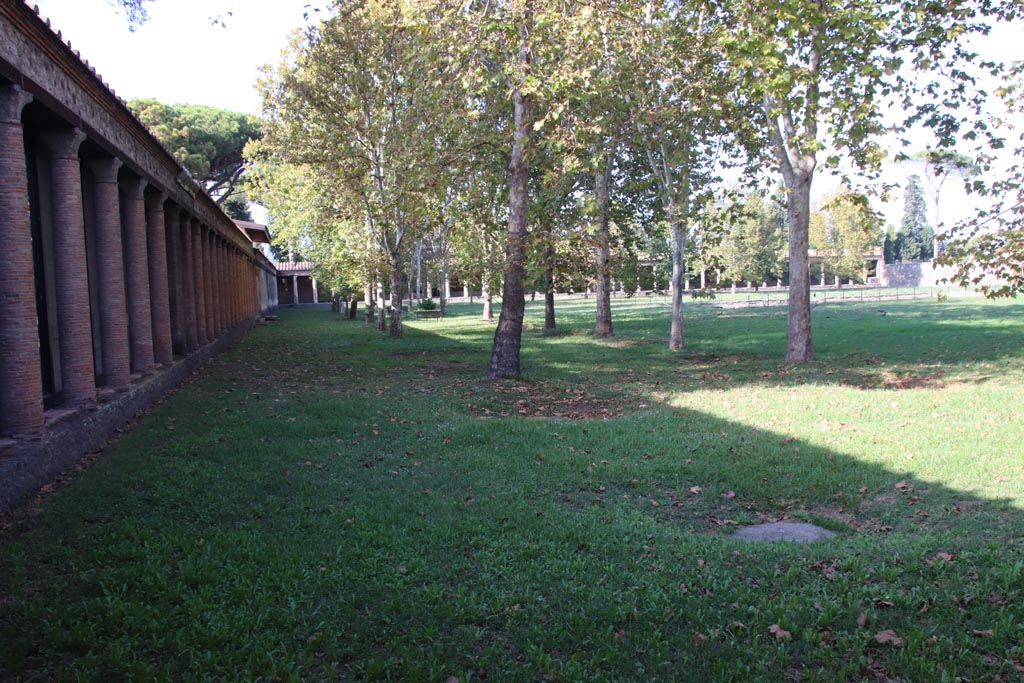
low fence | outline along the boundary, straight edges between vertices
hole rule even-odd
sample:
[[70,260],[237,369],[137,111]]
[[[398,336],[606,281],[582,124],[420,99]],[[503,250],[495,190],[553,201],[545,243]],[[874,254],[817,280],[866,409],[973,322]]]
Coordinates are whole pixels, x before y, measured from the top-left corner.
[[[837,303],[869,302],[977,296],[977,292],[969,289],[954,287],[860,287],[853,286],[846,288],[811,288],[811,306]],[[701,305],[712,305],[722,307],[756,307],[787,306],[789,301],[788,290],[784,288],[749,292],[732,292],[728,290],[714,293],[714,298],[703,298],[695,297],[690,303]]]

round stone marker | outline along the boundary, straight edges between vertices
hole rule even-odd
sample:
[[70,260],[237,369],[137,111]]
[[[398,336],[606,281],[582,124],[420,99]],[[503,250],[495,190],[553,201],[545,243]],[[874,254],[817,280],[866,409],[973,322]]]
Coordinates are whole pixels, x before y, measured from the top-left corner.
[[734,532],[731,537],[739,540],[755,542],[766,541],[785,541],[803,543],[807,543],[835,536],[833,532],[813,524],[796,522],[776,522],[743,527]]

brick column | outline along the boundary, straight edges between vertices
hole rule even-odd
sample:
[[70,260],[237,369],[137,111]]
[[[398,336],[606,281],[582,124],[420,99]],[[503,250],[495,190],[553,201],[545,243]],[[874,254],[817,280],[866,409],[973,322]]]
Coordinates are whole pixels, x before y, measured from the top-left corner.
[[216,315],[216,329],[218,337],[224,333],[226,328],[223,301],[223,281],[222,258],[223,247],[220,236],[216,232],[212,232],[212,263],[214,283],[214,300]]
[[102,304],[99,308],[104,385],[115,390],[122,390],[128,387],[130,376],[129,346],[128,337],[120,208],[117,175],[122,162],[117,158],[89,159],[88,164],[95,177],[95,202],[97,253],[97,272],[99,299]]
[[233,246],[228,245],[227,250],[227,284],[230,293],[231,315],[231,325],[237,325],[239,321],[239,278],[238,259]]
[[125,181],[125,251],[127,280],[125,284],[127,296],[128,328],[131,363],[131,372],[141,374],[151,370],[154,363],[154,348],[152,328],[151,302],[145,197],[146,181],[140,178]]
[[195,219],[191,224],[191,229],[193,261],[193,274],[195,298],[195,305],[197,340],[200,345],[206,345],[210,340],[207,330],[204,262],[203,255],[204,251],[201,226]]
[[230,258],[230,245],[226,240],[221,243],[221,275],[223,286],[223,303],[225,314],[225,323],[228,328],[233,327],[233,323],[231,299]]
[[5,253],[0,260],[0,386],[0,436],[39,435],[42,431],[44,418],[37,315],[35,297],[34,269],[26,162],[21,111],[33,98],[16,85],[0,87],[0,242]]
[[184,305],[184,295],[182,281],[182,257],[181,232],[179,222],[181,211],[176,205],[171,211],[164,211],[168,284],[169,314],[171,328],[172,352],[181,355],[186,354],[186,347]]
[[220,317],[220,313],[218,305],[219,283],[217,272],[217,236],[215,231],[211,229],[207,231],[207,249],[209,257],[209,263],[207,271],[208,275],[208,286],[212,328],[211,337],[218,338],[222,333]]
[[215,316],[213,310],[214,289],[213,285],[214,281],[211,264],[210,230],[208,227],[201,232],[202,252],[204,303],[207,334],[207,342],[213,341],[217,337],[216,330]]
[[184,323],[186,346],[186,353],[192,353],[198,346],[196,309],[195,304],[194,256],[191,229],[191,216],[183,211],[180,218],[180,232],[182,247],[182,257],[180,265],[182,279]]
[[221,313],[221,331],[224,332],[230,327],[229,310],[227,303],[227,283],[225,267],[226,255],[226,245],[223,239],[218,238],[218,268],[217,268],[219,288],[218,293],[218,303]]
[[95,368],[94,364],[82,194],[81,171],[78,148],[86,137],[78,128],[47,131],[44,136],[51,155],[51,183],[56,295],[62,391],[66,406],[84,405],[95,400]]
[[165,229],[166,221],[164,206],[167,196],[163,192],[149,195],[146,205],[146,222],[148,241],[148,266],[150,301],[151,323],[153,342],[153,362],[166,366],[173,362],[167,254]]

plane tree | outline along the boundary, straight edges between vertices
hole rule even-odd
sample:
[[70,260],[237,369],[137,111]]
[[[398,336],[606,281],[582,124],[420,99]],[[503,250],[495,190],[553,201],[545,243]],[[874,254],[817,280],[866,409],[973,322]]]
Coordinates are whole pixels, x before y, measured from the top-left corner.
[[[761,105],[764,144],[771,149],[786,190],[790,286],[786,354],[787,363],[800,363],[814,359],[811,327],[808,234],[812,182],[819,165],[835,173],[849,167],[873,177],[886,154],[878,142],[883,133],[904,131],[915,123],[934,131],[941,147],[948,146],[961,127],[961,111],[979,111],[980,96],[972,86],[973,76],[965,66],[977,60],[965,41],[973,34],[987,31],[991,20],[1012,14],[1019,3],[1004,4],[981,0],[951,3],[887,2],[879,0],[851,3],[840,0],[793,2],[786,0],[736,0],[726,4],[734,30],[727,45],[734,71],[742,78],[742,90]],[[884,119],[893,104],[908,112],[905,119],[894,124]]]

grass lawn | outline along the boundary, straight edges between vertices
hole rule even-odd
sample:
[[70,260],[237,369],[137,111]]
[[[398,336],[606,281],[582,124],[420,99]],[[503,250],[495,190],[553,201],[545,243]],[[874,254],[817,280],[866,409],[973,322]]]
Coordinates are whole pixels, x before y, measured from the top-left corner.
[[[816,306],[815,364],[783,367],[785,310],[691,307],[686,352],[667,351],[668,307],[656,301],[615,301],[615,338],[592,337],[592,301],[560,302],[558,334],[543,334],[541,301],[528,306],[522,382],[485,380],[494,325],[479,322],[480,306],[458,304],[446,320],[409,323],[400,341],[321,310],[281,310],[279,321],[259,327],[141,420],[61,489],[23,511],[0,532],[0,681],[862,681],[1010,681],[1024,678],[1024,419],[1024,305],[968,299]],[[739,525],[787,519],[814,521],[838,534],[814,545],[744,544],[728,537]]]

